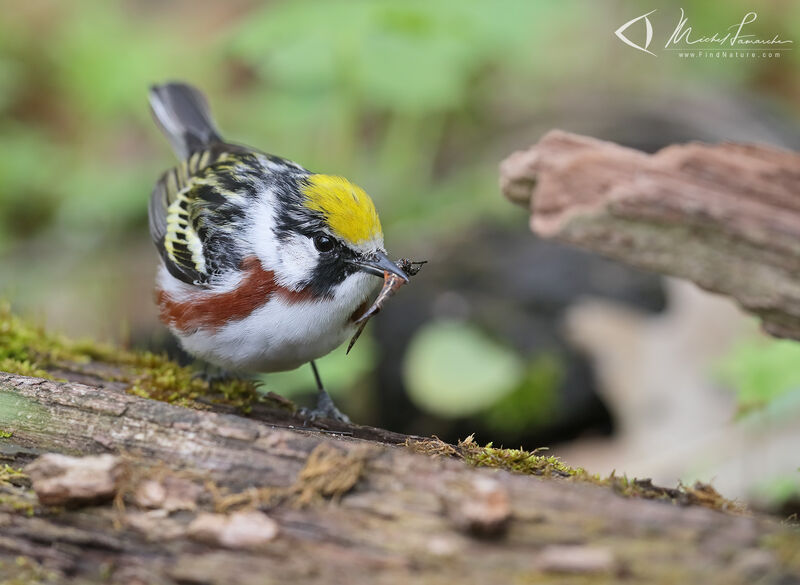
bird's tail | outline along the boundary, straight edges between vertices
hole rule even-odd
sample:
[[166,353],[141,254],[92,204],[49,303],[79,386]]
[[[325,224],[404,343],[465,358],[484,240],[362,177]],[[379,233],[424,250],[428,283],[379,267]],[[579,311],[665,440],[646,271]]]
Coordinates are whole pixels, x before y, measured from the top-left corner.
[[179,82],[171,82],[150,87],[149,99],[151,110],[156,121],[169,140],[178,157],[185,159],[195,152],[203,149],[213,142],[221,142],[220,137],[210,113],[209,107],[204,95],[193,86]]

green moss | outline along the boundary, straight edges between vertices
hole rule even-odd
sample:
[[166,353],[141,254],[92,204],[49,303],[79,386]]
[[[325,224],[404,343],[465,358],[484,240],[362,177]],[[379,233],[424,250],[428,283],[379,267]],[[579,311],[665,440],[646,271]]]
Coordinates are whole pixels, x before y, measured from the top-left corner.
[[538,356],[528,365],[524,376],[515,389],[494,403],[485,413],[482,418],[487,426],[493,430],[511,432],[520,432],[532,426],[541,425],[555,412],[558,399],[559,388],[565,376],[566,366],[562,357],[553,353],[545,353]]
[[46,333],[41,327],[37,327],[27,323],[12,314],[8,303],[0,300],[0,370],[15,373],[22,375],[52,378],[45,368],[48,364],[52,365],[62,361],[85,361],[85,358],[70,351],[67,343],[63,338]]
[[16,360],[12,358],[4,358],[0,360],[0,371],[8,372],[26,376],[52,379],[52,377],[46,370],[38,368],[28,360]]
[[625,476],[616,476],[613,472],[610,476],[602,479],[598,476],[594,476],[591,480],[594,484],[611,487],[616,493],[626,497],[630,497],[668,501],[680,505],[696,505],[734,514],[748,514],[749,512],[744,504],[724,497],[711,485],[700,482],[688,486],[681,483],[675,488],[667,488],[654,485],[650,479],[630,479]]
[[186,406],[197,406],[196,401],[200,396],[211,393],[207,382],[195,377],[189,368],[182,367],[163,356],[146,352],[139,354],[119,351],[115,356],[110,356],[104,361],[128,366],[129,375],[119,376],[119,380],[130,384],[129,392],[139,396]]
[[[129,351],[89,341],[73,341],[61,336],[50,334],[40,327],[34,326],[13,315],[8,304],[0,300],[0,370],[22,375],[55,379],[50,371],[59,370],[74,371],[128,384],[131,394],[186,406],[202,407],[199,399],[230,405],[249,412],[254,402],[264,401],[256,382],[247,380],[234,380],[218,383],[210,387],[208,382],[197,377],[191,368],[182,366],[159,354]],[[97,368],[97,364],[111,367]]]
[[[258,389],[261,384],[261,381],[254,381],[238,379],[233,379],[219,383],[214,386],[215,390],[219,392],[228,404],[238,405],[245,413],[249,412],[252,408],[253,403],[264,400],[264,396],[259,393]],[[287,405],[287,401],[273,402],[274,403],[284,409]],[[294,411],[293,404],[291,410]]]
[[35,513],[37,500],[36,497],[29,488],[29,478],[20,468],[16,468],[4,463],[0,468],[0,511],[17,514],[19,513],[31,516]]
[[742,504],[727,499],[720,495],[711,485],[698,482],[691,486],[680,485],[676,488],[665,488],[654,485],[649,479],[629,479],[626,475],[618,476],[614,473],[604,479],[598,474],[591,474],[582,468],[569,466],[557,457],[540,455],[541,449],[530,451],[519,449],[507,449],[495,447],[490,443],[485,446],[480,446],[471,435],[454,446],[444,442],[436,438],[422,441],[407,440],[406,446],[416,452],[432,456],[448,456],[460,458],[470,465],[478,467],[488,467],[502,469],[515,473],[540,476],[567,481],[579,481],[610,488],[620,495],[626,497],[662,500],[681,505],[698,505],[721,511],[738,514],[744,514],[748,512]]
[[457,449],[458,454],[470,465],[478,467],[488,467],[499,468],[518,473],[548,476],[571,477],[586,474],[582,468],[572,468],[561,461],[558,457],[539,455],[540,449],[529,451],[521,449],[511,449],[497,448],[490,443],[483,447],[479,446],[472,435],[459,442]]
[[562,462],[558,457],[538,454],[545,449],[530,451],[520,449],[512,449],[498,448],[489,443],[485,446],[481,446],[474,440],[475,436],[471,435],[454,446],[444,442],[436,438],[422,441],[406,440],[406,446],[416,452],[434,456],[454,456],[464,460],[467,464],[477,467],[489,467],[502,469],[516,473],[552,477],[571,478],[591,478],[582,468],[574,468]]
[[0,561],[0,585],[48,585],[63,582],[60,575],[52,570],[46,568],[35,560],[28,557],[18,556],[13,562],[9,561]]
[[15,514],[22,514],[29,517],[35,516],[36,511],[36,506],[34,502],[30,500],[16,497],[0,493],[0,510]]
[[22,481],[27,481],[28,477],[22,470],[21,468],[16,468],[7,464],[0,465],[0,486],[9,485],[21,482]]
[[[118,351],[112,362],[127,363],[133,372],[127,379],[121,380],[131,384],[130,392],[140,396],[187,406],[202,406],[197,401],[202,398],[215,403],[233,406],[244,412],[249,412],[255,403],[269,401],[258,390],[260,382],[255,380],[233,379],[216,382],[210,385],[208,381],[198,377],[195,371],[189,367],[180,366],[166,357],[148,352],[140,353]],[[286,408],[285,403],[280,403],[281,408]]]

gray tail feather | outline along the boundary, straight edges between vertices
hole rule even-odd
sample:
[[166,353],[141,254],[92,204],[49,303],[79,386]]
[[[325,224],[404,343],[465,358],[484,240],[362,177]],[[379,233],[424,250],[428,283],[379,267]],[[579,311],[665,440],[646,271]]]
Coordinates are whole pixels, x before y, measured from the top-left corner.
[[185,159],[193,153],[206,147],[212,142],[222,142],[211,116],[207,101],[201,92],[189,84],[178,82],[171,82],[150,87],[149,99],[151,110],[156,121],[169,140],[173,149],[180,158]]

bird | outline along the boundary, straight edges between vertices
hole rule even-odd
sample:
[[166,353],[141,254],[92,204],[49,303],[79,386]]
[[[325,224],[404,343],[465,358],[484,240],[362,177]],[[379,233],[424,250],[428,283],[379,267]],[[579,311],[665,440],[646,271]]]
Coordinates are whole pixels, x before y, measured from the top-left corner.
[[235,375],[284,371],[310,364],[318,390],[316,408],[305,413],[312,418],[326,417],[349,422],[325,390],[315,360],[331,352],[356,332],[358,318],[366,312],[381,280],[393,274],[407,282],[407,274],[387,256],[381,223],[373,201],[364,190],[344,177],[312,172],[290,160],[223,140],[211,115],[206,98],[198,88],[183,82],[168,82],[150,87],[149,102],[152,115],[180,161],[160,176],[153,189],[148,206],[149,230],[160,259],[156,280],[156,297],[160,318],[189,355]]

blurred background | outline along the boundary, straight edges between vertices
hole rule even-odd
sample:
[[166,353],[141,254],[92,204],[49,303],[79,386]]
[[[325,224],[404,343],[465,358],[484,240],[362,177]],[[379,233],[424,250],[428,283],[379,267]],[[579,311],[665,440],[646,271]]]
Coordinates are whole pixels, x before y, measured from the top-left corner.
[[[5,5],[0,22],[0,292],[16,312],[63,333],[176,352],[177,348],[157,319],[152,293],[156,255],[147,230],[146,203],[155,180],[175,159],[148,116],[147,85],[169,79],[186,79],[205,89],[224,136],[297,161],[312,170],[348,176],[373,196],[381,214],[390,252],[430,262],[374,321],[348,357],[342,348],[319,362],[322,373],[339,406],[357,422],[454,441],[474,432],[478,441],[530,449],[543,446],[592,472],[650,476],[662,484],[708,480],[725,494],[786,515],[800,508],[800,344],[768,339],[729,302],[684,283],[633,270],[584,252],[535,239],[527,229],[527,213],[507,203],[498,191],[498,163],[513,150],[528,147],[550,128],[566,129],[652,151],[672,142],[738,140],[800,148],[800,2],[794,0],[606,2],[364,0],[232,1],[78,0],[71,2],[31,0]],[[682,6],[698,34],[723,30],[754,9],[759,17],[747,30],[762,37],[794,39],[794,47],[777,58],[683,58],[662,51],[656,58],[624,45],[613,33],[620,25],[654,7],[655,48],[676,26]],[[305,369],[265,377],[265,388],[304,402],[313,396],[313,378]]]

